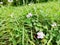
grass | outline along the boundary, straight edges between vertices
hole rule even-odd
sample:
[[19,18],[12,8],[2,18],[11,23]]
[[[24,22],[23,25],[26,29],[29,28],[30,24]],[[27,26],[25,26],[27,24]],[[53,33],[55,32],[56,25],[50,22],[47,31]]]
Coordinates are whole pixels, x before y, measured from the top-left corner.
[[[8,7],[4,6],[1,6],[0,9],[0,45],[47,45],[45,44],[50,45],[60,45],[60,30],[59,32],[60,28],[60,3],[58,2],[48,2],[46,3],[41,3],[33,4],[22,6],[15,7],[11,6],[6,6]],[[45,38],[43,39],[37,39],[35,36],[35,35],[37,32],[38,31],[43,31],[45,35]],[[30,13],[34,14],[32,15],[37,17],[34,17],[32,19],[32,17],[28,19],[27,17],[26,19],[26,15],[29,13]],[[57,24],[57,26],[53,28],[52,26],[51,28],[51,24],[54,22],[58,23]],[[32,22],[38,26],[33,25],[31,21],[33,20],[33,21],[37,21],[37,23],[35,22]]]

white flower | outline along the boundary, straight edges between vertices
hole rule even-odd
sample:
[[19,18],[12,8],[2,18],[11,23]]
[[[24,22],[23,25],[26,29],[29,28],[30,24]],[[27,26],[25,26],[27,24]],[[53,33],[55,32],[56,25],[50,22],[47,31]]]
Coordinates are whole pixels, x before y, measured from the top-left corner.
[[8,2],[13,2],[13,0],[8,0]]
[[30,6],[34,3],[30,3],[28,5]]
[[0,2],[0,4],[3,4],[3,2]]
[[54,22],[51,26],[54,27],[58,25]]
[[37,35],[38,40],[39,39],[43,39],[45,35],[43,32],[38,32]]
[[26,16],[28,18],[32,17],[32,14],[30,13]]
[[27,4],[30,6],[32,4]]

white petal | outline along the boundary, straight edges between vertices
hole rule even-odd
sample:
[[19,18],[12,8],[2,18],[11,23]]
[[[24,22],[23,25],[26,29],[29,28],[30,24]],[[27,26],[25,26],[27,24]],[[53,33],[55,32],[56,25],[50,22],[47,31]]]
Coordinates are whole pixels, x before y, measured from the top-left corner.
[[43,32],[38,32],[37,35],[43,35]]
[[27,15],[32,16],[32,14],[30,13]]
[[3,2],[0,2],[0,4],[3,4]]
[[44,38],[45,34],[42,32],[38,32],[37,34],[37,38],[42,38],[40,39]]
[[25,16],[28,18],[32,17],[32,14],[30,12],[29,14]]
[[43,36],[37,36],[38,40],[39,38],[43,39],[45,37]]
[[55,27],[57,24],[55,22],[50,26]]
[[30,16],[28,15],[25,17],[30,18]]

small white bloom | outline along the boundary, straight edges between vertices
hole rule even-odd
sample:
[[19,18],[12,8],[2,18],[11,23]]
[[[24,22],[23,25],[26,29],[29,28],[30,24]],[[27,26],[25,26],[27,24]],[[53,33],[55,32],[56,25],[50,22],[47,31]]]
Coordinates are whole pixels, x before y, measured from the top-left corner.
[[39,38],[43,39],[45,35],[43,32],[38,32],[37,35],[38,40]]
[[26,16],[28,18],[32,17],[32,14],[30,13]]
[[13,0],[8,0],[8,2],[13,2]]
[[30,3],[28,5],[30,6],[34,3]]
[[3,4],[3,2],[0,2],[0,4]]
[[58,25],[54,22],[51,26],[54,27]]
[[27,4],[30,6],[32,4]]
[[37,36],[38,39],[43,39],[45,37],[43,36]]

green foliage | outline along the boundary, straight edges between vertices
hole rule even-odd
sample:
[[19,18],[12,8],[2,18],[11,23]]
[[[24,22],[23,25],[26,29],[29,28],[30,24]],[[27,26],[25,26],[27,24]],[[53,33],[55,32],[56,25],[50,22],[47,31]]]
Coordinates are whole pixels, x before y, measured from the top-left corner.
[[[41,3],[41,2],[49,2],[49,1],[59,1],[59,0],[13,0],[13,2],[9,2],[8,0],[0,0],[0,2],[3,2],[4,5],[6,5],[6,4],[9,5],[11,3],[11,5],[15,5],[16,6],[16,5],[26,5],[26,4],[30,4],[30,3]],[[12,0],[11,0],[12,1]]]
[[[49,2],[47,3],[43,3],[39,4],[38,2],[38,4],[34,4],[22,6],[14,7],[10,6],[4,7],[6,6],[1,6],[0,9],[0,45],[60,45],[60,3],[58,2]],[[44,39],[37,39],[36,35],[38,31],[39,32],[40,31],[44,32],[45,35]],[[32,17],[27,18],[26,16],[30,13],[32,13]],[[56,24],[57,25],[52,27],[52,25],[55,21]]]

